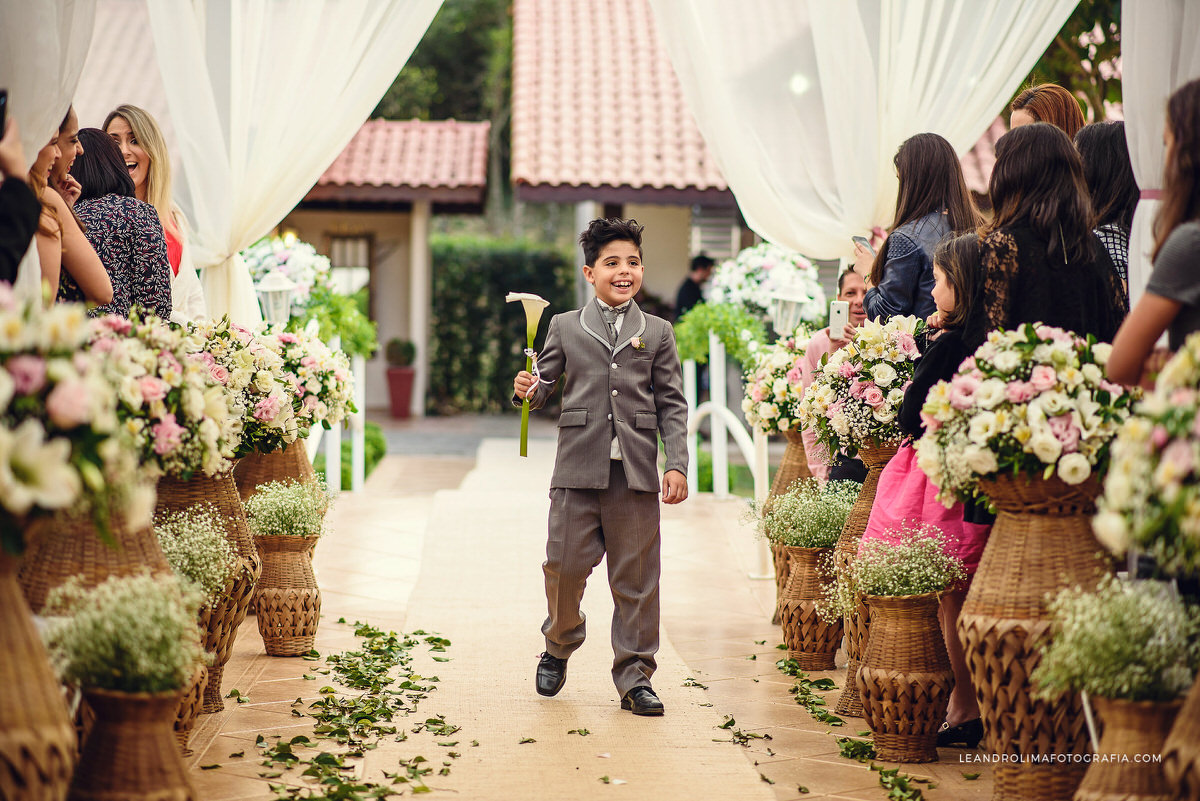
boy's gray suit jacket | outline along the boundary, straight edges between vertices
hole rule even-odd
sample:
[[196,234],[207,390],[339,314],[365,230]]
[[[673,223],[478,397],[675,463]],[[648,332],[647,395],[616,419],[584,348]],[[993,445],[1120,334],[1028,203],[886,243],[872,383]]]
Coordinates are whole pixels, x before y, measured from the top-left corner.
[[[686,474],[688,458],[686,446],[687,406],[683,393],[681,369],[671,325],[661,318],[644,314],[634,302],[626,313],[615,348],[609,344],[606,325],[594,300],[580,309],[553,316],[538,364],[542,381],[530,407],[539,409],[553,392],[559,377],[566,376],[552,488],[603,489],[608,485],[611,442],[614,432],[619,441],[628,485],[632,490],[657,492],[662,488],[657,467],[658,450],[657,435],[661,433],[666,452],[666,469]],[[643,347],[639,348],[630,343],[637,338]]]

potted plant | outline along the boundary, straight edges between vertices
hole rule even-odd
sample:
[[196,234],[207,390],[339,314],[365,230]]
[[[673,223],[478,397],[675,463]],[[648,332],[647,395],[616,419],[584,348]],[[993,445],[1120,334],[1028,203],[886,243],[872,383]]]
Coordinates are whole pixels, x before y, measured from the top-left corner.
[[[922,411],[927,429],[917,446],[919,466],[940,489],[944,501],[986,498],[995,506],[998,515],[977,573],[964,602],[958,625],[978,699],[987,747],[994,752],[1024,757],[1085,754],[1089,749],[1079,697],[1070,693],[1052,701],[1036,697],[1028,681],[1051,629],[1045,598],[1065,586],[1096,587],[1100,576],[1112,569],[1092,534],[1091,518],[1111,443],[1132,405],[1131,393],[1106,380],[1104,369],[1112,347],[1053,327],[1028,324],[1011,331],[993,331],[952,380],[932,387]],[[1020,794],[1020,788],[1032,786],[1070,788],[1083,779],[1083,761],[1026,759],[998,764],[995,774],[998,792]]]
[[1163,753],[1164,743],[1200,661],[1200,611],[1187,608],[1170,586],[1154,581],[1125,582],[1108,577],[1094,593],[1077,588],[1062,589],[1050,606],[1055,632],[1032,676],[1039,696],[1050,699],[1065,693],[1086,693],[1099,714],[1104,730],[1096,753],[1105,759],[1093,759],[1075,796],[1082,801],[1116,798],[1153,800],[1172,796],[1159,762],[1138,759],[1138,755]]
[[809,478],[794,483],[789,491],[767,501],[759,512],[758,529],[774,546],[782,549],[782,557],[789,565],[787,582],[779,599],[779,615],[789,658],[796,659],[803,670],[833,670],[836,652],[842,640],[843,626],[840,617],[830,621],[818,615],[817,605],[832,577],[831,563],[833,547],[857,498],[859,488],[856,482],[836,481],[822,485],[815,479]]
[[412,365],[416,355],[415,345],[410,341],[398,337],[387,341],[385,355],[388,365],[387,372],[391,414],[393,418],[406,419],[410,417],[415,370]]
[[882,761],[911,762],[937,761],[936,740],[955,683],[938,617],[939,595],[967,577],[961,561],[945,552],[938,530],[932,527],[918,527],[889,532],[894,536],[866,541],[848,569],[840,573],[827,601],[832,610],[846,614],[865,602],[871,618],[870,634],[857,674],[847,676],[847,685],[852,683],[859,695],[864,717],[872,730],[877,754]]
[[[203,503],[183,511],[162,513],[155,518],[155,531],[167,561],[176,575],[199,592],[201,599],[197,621],[205,642],[212,640],[219,649],[232,634],[221,617],[213,614],[223,593],[229,588],[236,577],[238,566],[238,554],[226,538],[224,525],[214,505]],[[200,664],[181,698],[175,725],[175,734],[182,753],[189,755],[188,740],[196,719],[201,710],[208,674],[207,666]]]
[[329,495],[323,483],[291,481],[265,483],[245,504],[250,527],[263,560],[263,572],[255,593],[255,606],[259,630],[268,656],[300,656],[312,649],[320,617],[321,595],[312,569],[311,553],[324,529],[324,516],[329,504]]
[[[880,474],[897,450],[903,434],[896,420],[903,399],[904,389],[911,380],[919,354],[915,339],[924,327],[924,321],[911,316],[897,316],[882,324],[871,320],[858,330],[851,342],[826,357],[796,409],[802,426],[814,430],[819,443],[831,454],[844,453],[849,456],[859,456],[868,469],[859,497],[849,516],[834,552],[838,570],[845,570],[854,559],[873,504]],[[860,606],[846,617],[848,675],[854,675],[869,633],[868,608]],[[848,681],[835,708],[839,714],[860,716],[859,697]]]
[[68,797],[71,801],[118,798],[133,799],[194,798],[172,728],[181,694],[204,655],[194,615],[200,599],[196,591],[184,588],[173,575],[113,577],[90,590],[72,581],[51,593],[47,612],[61,618],[53,620],[46,634],[48,648],[64,682],[78,686],[96,718],[82,748]]

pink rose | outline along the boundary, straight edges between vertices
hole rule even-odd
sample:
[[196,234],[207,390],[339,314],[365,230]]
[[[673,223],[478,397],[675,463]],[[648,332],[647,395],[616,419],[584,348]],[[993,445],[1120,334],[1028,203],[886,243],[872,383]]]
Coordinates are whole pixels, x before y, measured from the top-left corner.
[[786,373],[787,382],[793,386],[798,385],[802,382],[802,371],[798,368],[794,367]]
[[862,399],[869,386],[874,386],[868,382],[864,382],[857,380],[852,380],[849,386],[849,392],[851,396],[856,399]]
[[310,367],[316,365],[316,359],[311,356],[304,356],[300,361],[301,366]]
[[941,422],[933,416],[922,410],[919,414],[922,425],[926,432],[934,432],[941,428]]
[[919,355],[918,349],[915,343],[915,339],[913,335],[902,331],[897,334],[896,342],[898,350],[904,355],[910,357],[915,357]]
[[117,349],[118,345],[117,340],[105,336],[94,341],[91,345],[91,350],[103,354],[110,353]]
[[871,386],[863,394],[863,401],[873,408],[877,408],[883,405],[885,401],[885,396],[880,388],[876,386]]
[[1181,474],[1185,475],[1193,471],[1194,465],[1192,454],[1192,446],[1187,441],[1173,440],[1164,450],[1162,456],[1163,461],[1168,463],[1175,467]]
[[1070,415],[1060,415],[1048,419],[1047,423],[1051,431],[1062,445],[1063,453],[1072,453],[1077,451],[1081,435],[1081,431],[1074,422]]
[[154,439],[153,447],[156,454],[163,455],[171,453],[181,444],[183,435],[187,430],[183,427],[178,425],[174,414],[168,413],[157,423],[152,426],[152,432]]
[[303,402],[303,406],[306,411],[311,412],[316,408],[319,402],[318,396],[311,395],[304,398]]
[[228,370],[223,366],[214,362],[214,363],[209,366],[209,373],[211,378],[224,386],[228,382],[229,378]]
[[161,367],[166,370],[182,372],[182,366],[173,354],[163,349],[158,355],[158,359]]
[[278,335],[279,341],[285,344],[294,344],[300,341],[298,336],[292,333],[282,333]]
[[971,407],[973,403],[973,398],[979,387],[980,383],[977,379],[969,375],[957,375],[951,380],[950,401],[953,408],[963,410]]
[[766,395],[762,387],[756,385],[753,388],[751,394],[752,398],[755,403],[759,403],[765,400]]
[[165,381],[153,376],[143,376],[139,382],[139,387],[143,396],[146,401],[159,401],[165,398],[168,390],[169,386]]
[[960,371],[973,371],[977,369],[977,363],[975,357],[973,355],[966,358],[960,365]]
[[62,429],[70,429],[88,422],[90,417],[88,390],[82,382],[71,380],[57,384],[46,399],[46,410],[50,421],[56,426]]
[[1170,435],[1164,426],[1160,425],[1156,425],[1152,431],[1151,436],[1151,440],[1156,450],[1161,450],[1170,439]]
[[1033,368],[1029,382],[1036,392],[1043,392],[1051,389],[1057,384],[1058,380],[1055,370],[1051,367],[1047,365],[1038,365]]
[[1035,393],[1031,383],[1017,380],[1011,382],[1007,385],[1005,390],[1007,399],[1013,403],[1025,403],[1032,399]]
[[858,373],[858,369],[856,365],[850,362],[842,362],[839,366],[838,371],[840,376],[847,379],[852,378]]
[[110,314],[99,319],[100,325],[109,330],[122,335],[128,334],[132,329],[132,323],[126,318]]
[[1109,381],[1105,379],[1100,382],[1100,388],[1109,392],[1113,399],[1120,397],[1125,394],[1126,390],[1124,386]]
[[44,359],[38,356],[30,355],[18,355],[9,359],[5,366],[12,378],[16,394],[25,395],[36,393],[45,386],[46,366]]
[[827,407],[826,414],[827,419],[832,419],[843,411],[845,402],[844,400],[839,400]]
[[253,415],[254,418],[260,421],[269,422],[273,421],[279,413],[281,405],[280,400],[277,396],[272,395],[264,398],[257,402]]
[[214,356],[210,353],[206,351],[200,351],[199,356],[200,360],[203,361],[206,366],[212,366],[216,361]]

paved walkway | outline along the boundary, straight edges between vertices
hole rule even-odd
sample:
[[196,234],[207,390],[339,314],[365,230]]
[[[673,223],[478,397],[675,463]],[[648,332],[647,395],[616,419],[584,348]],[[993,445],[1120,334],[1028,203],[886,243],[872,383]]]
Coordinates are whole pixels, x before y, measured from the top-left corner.
[[[543,648],[538,628],[544,613],[540,567],[553,442],[541,431],[526,460],[518,459],[515,439],[483,439],[476,456],[389,456],[372,475],[363,494],[344,494],[329,518],[334,530],[317,548],[316,563],[323,594],[323,621],[316,648],[323,654],[352,649],[358,641],[338,618],[365,620],[385,629],[435,631],[452,641],[442,664],[423,651],[416,656],[416,669],[441,681],[416,712],[417,721],[436,715],[461,728],[450,739],[413,733],[401,744],[386,739],[356,770],[373,781],[420,753],[436,768],[448,762],[449,775],[425,777],[435,794],[474,799],[591,799],[618,793],[630,798],[795,799],[885,799],[876,772],[838,756],[834,737],[866,730],[861,720],[848,719],[843,731],[815,722],[788,692],[794,681],[775,670],[779,629],[769,623],[774,583],[747,578],[757,565],[755,542],[741,519],[744,503],[695,497],[679,507],[664,507],[663,642],[655,684],[669,711],[663,719],[639,719],[619,710],[608,670],[611,654],[606,633],[612,607],[601,566],[584,601],[592,626],[589,642],[572,658],[566,689],[555,699],[542,699],[532,691],[536,656]],[[252,617],[243,628],[226,674],[225,689],[238,688],[250,701],[202,718],[193,739],[192,776],[200,797],[214,801],[273,798],[252,745],[259,734],[289,737],[311,733],[311,721],[295,717],[329,680],[307,681],[300,677],[318,663],[265,657]],[[944,750],[941,764],[909,766],[906,772],[935,781],[928,799],[982,799],[990,796],[989,771],[973,763],[958,763],[958,752]],[[287,772],[272,782],[303,783]],[[979,780],[967,781],[963,773],[983,773]],[[739,731],[746,747],[730,742]],[[840,686],[842,671],[829,674]]]

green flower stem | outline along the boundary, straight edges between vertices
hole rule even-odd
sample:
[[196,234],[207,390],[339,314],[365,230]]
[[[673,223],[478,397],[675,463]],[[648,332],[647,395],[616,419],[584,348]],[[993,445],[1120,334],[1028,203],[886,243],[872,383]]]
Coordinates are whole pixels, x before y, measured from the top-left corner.
[[[520,443],[520,456],[527,457],[528,429],[529,421],[530,403],[527,397],[522,400]],[[526,372],[531,372],[533,366],[532,361],[532,357],[526,356]],[[529,336],[529,347],[532,348],[533,344],[533,337]]]

